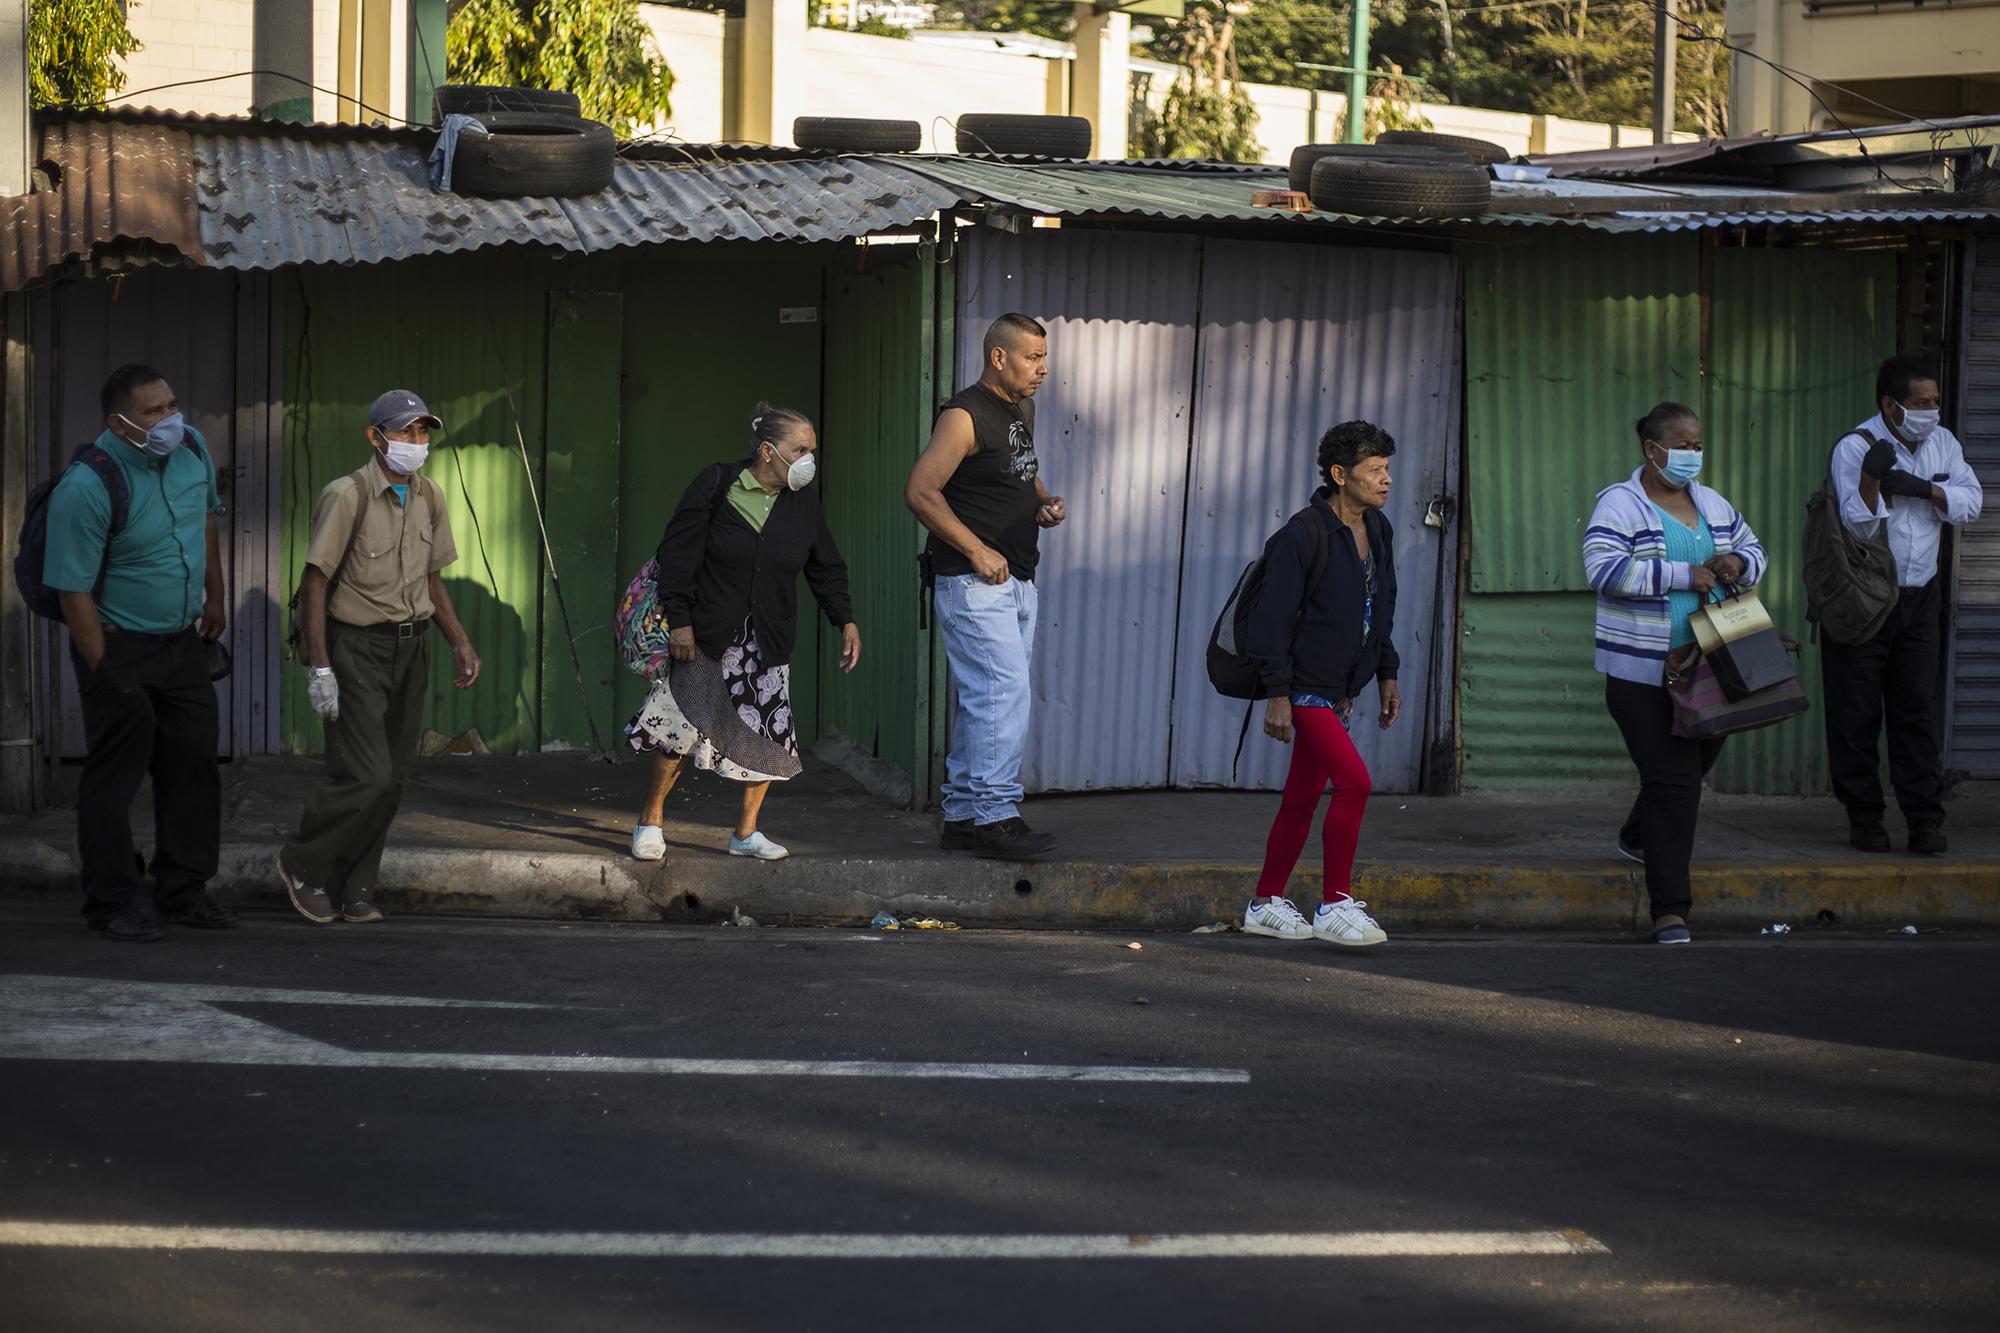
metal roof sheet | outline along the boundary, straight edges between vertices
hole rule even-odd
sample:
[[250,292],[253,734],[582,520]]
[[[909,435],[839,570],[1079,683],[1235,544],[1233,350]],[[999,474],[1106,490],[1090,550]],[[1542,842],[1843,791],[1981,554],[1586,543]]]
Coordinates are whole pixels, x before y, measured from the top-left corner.
[[187,133],[171,126],[52,122],[38,124],[35,163],[50,177],[49,188],[0,200],[0,291],[14,291],[68,260],[93,255],[115,246],[143,245],[153,251],[202,262]]

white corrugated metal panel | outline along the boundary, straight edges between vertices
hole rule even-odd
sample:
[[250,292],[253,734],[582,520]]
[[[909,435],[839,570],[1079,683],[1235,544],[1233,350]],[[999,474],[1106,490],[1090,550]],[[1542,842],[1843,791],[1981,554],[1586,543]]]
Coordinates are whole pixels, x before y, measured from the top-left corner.
[[1175,609],[1187,464],[1199,251],[1196,239],[1078,231],[1038,231],[1018,236],[982,230],[970,236],[961,262],[958,359],[962,384],[979,375],[981,339],[989,322],[1009,310],[1030,314],[1050,329],[1051,372],[1037,399],[1036,443],[1045,484],[1068,502],[1067,524],[1043,535],[1033,720],[1023,779],[1029,791],[1154,787],[1167,784]]
[[1958,530],[1958,578],[1954,616],[1954,651],[1949,764],[1979,778],[2000,778],[2000,515],[1994,512],[2000,500],[2000,233],[1983,233],[1974,244],[1965,327],[1961,343],[1964,350],[1957,429],[1968,461],[1978,474],[1989,500],[1983,520]]
[[[1358,703],[1353,737],[1380,790],[1408,791],[1419,783],[1432,680],[1450,681],[1449,643],[1433,644],[1441,569],[1445,604],[1451,605],[1453,524],[1441,530],[1422,523],[1429,500],[1456,492],[1459,423],[1456,260],[1444,255],[1245,242],[1210,242],[1206,250],[1196,439],[1183,568],[1173,759],[1174,786],[1228,784],[1244,706],[1216,696],[1205,677],[1205,641],[1226,595],[1272,530],[1309,499],[1315,483],[1317,438],[1335,423],[1361,417],[1385,426],[1398,442],[1388,516],[1394,525],[1399,595],[1393,641],[1402,657],[1403,719],[1388,733],[1379,729],[1377,692],[1372,686]],[[1266,789],[1281,787],[1290,757],[1286,747],[1263,737],[1256,717],[1234,785]],[[1441,728],[1452,695],[1447,685],[1431,718]]]

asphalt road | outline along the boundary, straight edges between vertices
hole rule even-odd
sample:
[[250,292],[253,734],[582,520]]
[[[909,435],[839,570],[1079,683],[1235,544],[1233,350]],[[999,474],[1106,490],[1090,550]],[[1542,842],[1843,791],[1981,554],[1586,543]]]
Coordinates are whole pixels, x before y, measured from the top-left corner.
[[0,902],[0,1326],[11,1329],[546,1329],[1991,1328],[2000,1272],[2000,944],[1968,936],[1709,938],[1686,950],[1587,937],[1404,937],[1365,953],[1228,936],[665,928],[416,921],[317,930],[275,915],[145,948],[97,943],[66,910]]

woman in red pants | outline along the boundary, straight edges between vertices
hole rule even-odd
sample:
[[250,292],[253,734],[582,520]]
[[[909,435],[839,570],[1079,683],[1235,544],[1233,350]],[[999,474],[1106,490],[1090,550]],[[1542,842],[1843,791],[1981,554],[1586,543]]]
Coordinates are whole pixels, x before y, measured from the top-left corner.
[[[1309,505],[1270,538],[1264,550],[1264,584],[1250,615],[1247,654],[1258,669],[1267,701],[1264,732],[1295,749],[1255,896],[1244,917],[1245,932],[1290,940],[1317,939],[1348,946],[1378,945],[1388,938],[1351,892],[1352,869],[1372,780],[1348,733],[1354,700],[1371,680],[1379,681],[1380,727],[1389,728],[1399,718],[1398,656],[1391,642],[1396,596],[1391,526],[1382,511],[1389,495],[1394,438],[1371,422],[1351,421],[1331,428],[1319,441],[1316,472],[1321,484]],[[1323,792],[1333,790],[1322,828],[1324,855],[1323,900],[1309,922],[1284,895]]]

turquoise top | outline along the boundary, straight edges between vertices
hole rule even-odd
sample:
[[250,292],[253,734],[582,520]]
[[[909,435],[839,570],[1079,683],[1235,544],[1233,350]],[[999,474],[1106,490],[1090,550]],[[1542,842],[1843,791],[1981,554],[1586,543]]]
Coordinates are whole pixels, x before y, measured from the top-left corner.
[[70,466],[50,496],[43,579],[48,587],[63,591],[90,592],[95,586],[101,565],[106,578],[98,612],[109,625],[138,633],[168,634],[189,628],[201,614],[205,596],[207,519],[221,510],[216,475],[203,438],[190,426],[186,434],[203,445],[199,452],[184,445],[160,461],[107,430],[96,441],[122,469],[130,497],[125,525],[109,543],[109,561],[105,559],[111,499],[97,473],[86,466]]
[[[1715,555],[1714,537],[1707,520],[1698,514],[1699,529],[1691,528],[1654,503],[1654,508],[1662,520],[1667,561],[1697,565],[1705,563]],[[1671,617],[1669,651],[1696,642],[1690,624],[1690,617],[1702,604],[1704,595],[1689,588],[1669,591],[1668,601]]]

